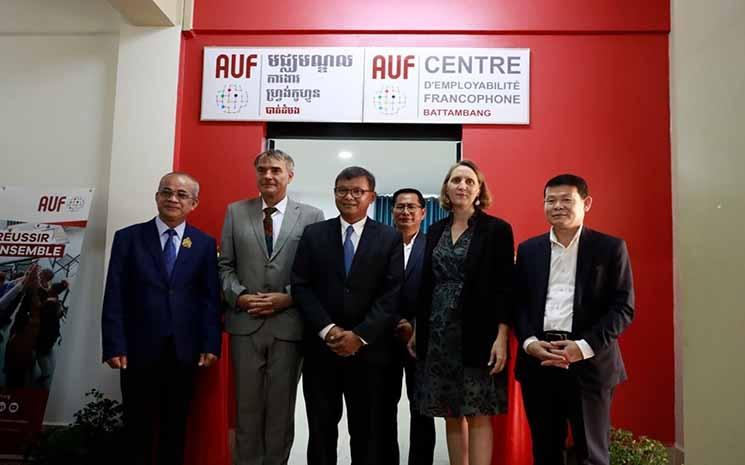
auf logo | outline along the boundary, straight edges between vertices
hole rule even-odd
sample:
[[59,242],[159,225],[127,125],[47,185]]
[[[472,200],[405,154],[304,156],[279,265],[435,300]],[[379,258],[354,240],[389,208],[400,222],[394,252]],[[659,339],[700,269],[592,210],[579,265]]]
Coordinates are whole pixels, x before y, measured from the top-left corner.
[[60,212],[62,208],[65,204],[67,200],[67,196],[42,196],[39,201],[38,208],[37,210],[40,212]]
[[247,106],[248,100],[248,92],[244,90],[239,84],[231,83],[225,85],[222,89],[218,90],[216,96],[216,102],[219,109],[225,113],[239,113],[243,107]]

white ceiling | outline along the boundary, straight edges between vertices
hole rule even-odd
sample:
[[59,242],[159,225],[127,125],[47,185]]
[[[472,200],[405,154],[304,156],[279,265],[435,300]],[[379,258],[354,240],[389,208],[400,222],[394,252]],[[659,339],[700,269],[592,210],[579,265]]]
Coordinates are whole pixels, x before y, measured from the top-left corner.
[[[399,141],[357,140],[275,139],[275,147],[284,151],[291,155],[295,162],[295,177],[289,188],[290,193],[300,196],[326,194],[330,195],[336,175],[344,168],[350,166],[361,166],[372,172],[376,179],[376,190],[378,194],[390,194],[401,187],[414,187],[426,194],[438,194],[443,179],[448,169],[456,160],[456,142],[448,141]],[[352,153],[351,159],[342,159],[337,155],[343,151]]]

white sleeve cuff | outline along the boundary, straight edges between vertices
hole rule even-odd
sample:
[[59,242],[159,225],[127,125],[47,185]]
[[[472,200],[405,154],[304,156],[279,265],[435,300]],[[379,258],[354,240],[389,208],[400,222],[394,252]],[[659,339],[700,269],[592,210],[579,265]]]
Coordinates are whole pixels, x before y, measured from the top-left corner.
[[523,344],[523,349],[527,354],[527,349],[530,344],[534,342],[538,341],[538,338],[534,336],[531,336],[526,339]]
[[327,335],[330,331],[330,330],[336,325],[332,323],[323,328],[319,333],[319,335],[321,338],[321,339],[325,341]]
[[583,359],[587,359],[592,358],[595,354],[593,350],[589,344],[583,339],[575,341],[577,344],[583,356]]

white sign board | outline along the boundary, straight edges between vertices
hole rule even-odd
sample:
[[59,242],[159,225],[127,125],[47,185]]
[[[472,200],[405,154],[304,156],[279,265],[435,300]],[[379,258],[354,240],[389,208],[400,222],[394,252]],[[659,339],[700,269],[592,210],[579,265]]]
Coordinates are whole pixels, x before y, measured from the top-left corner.
[[529,124],[530,49],[412,48],[205,48],[203,69],[202,120],[353,122],[499,124]]

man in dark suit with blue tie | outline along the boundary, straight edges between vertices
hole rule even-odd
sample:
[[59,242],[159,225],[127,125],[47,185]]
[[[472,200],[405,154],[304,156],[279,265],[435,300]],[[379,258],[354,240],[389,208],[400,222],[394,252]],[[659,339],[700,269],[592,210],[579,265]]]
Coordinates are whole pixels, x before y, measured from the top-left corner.
[[592,203],[587,184],[581,177],[567,174],[551,178],[544,187],[544,211],[551,228],[549,232],[523,242],[518,248],[516,266],[516,330],[521,347],[517,360],[516,375],[521,384],[525,408],[531,432],[535,465],[559,465],[564,463],[564,447],[567,436],[567,422],[571,425],[577,460],[581,465],[608,465],[611,398],[616,385],[627,378],[617,339],[632,321],[634,314],[634,294],[630,262],[625,241],[593,230],[583,225],[584,215],[590,210]]
[[305,323],[305,361],[303,375],[303,387],[307,411],[309,434],[307,465],[335,465],[337,461],[338,424],[342,414],[342,402],[346,403],[351,445],[352,463],[356,465],[390,465],[383,460],[389,447],[386,441],[388,428],[384,423],[388,418],[386,407],[389,397],[386,388],[387,374],[394,355],[394,326],[403,271],[403,249],[400,234],[392,228],[378,223],[367,217],[367,209],[375,200],[375,179],[369,171],[359,167],[350,167],[341,171],[336,179],[334,191],[339,217],[307,226],[300,240],[292,272],[292,294]]
[[[210,367],[220,354],[221,334],[218,312],[219,298],[216,247],[214,239],[185,222],[186,216],[198,206],[199,185],[194,178],[184,173],[169,173],[161,178],[155,198],[159,215],[152,220],[116,231],[112,245],[102,313],[103,360],[112,368],[121,370],[121,385],[127,443],[122,448],[130,464],[151,464],[153,456],[153,444],[157,442],[157,465],[182,465],[186,422],[196,367]],[[159,437],[154,442],[153,431],[157,419]]]
[[396,318],[397,322],[395,332],[397,349],[396,350],[390,378],[391,412],[392,419],[386,423],[390,427],[391,458],[389,463],[400,464],[400,457],[397,428],[397,408],[401,395],[403,375],[405,371],[407,396],[410,403],[410,420],[408,465],[432,465],[436,435],[433,418],[417,414],[413,405],[414,393],[416,388],[415,375],[416,359],[407,351],[407,345],[413,334],[413,328],[416,310],[415,306],[421,282],[422,265],[426,240],[426,235],[420,229],[425,216],[425,200],[420,191],[412,188],[402,188],[393,193],[393,222],[397,230],[402,234],[404,261],[404,276],[401,289],[400,302]]

